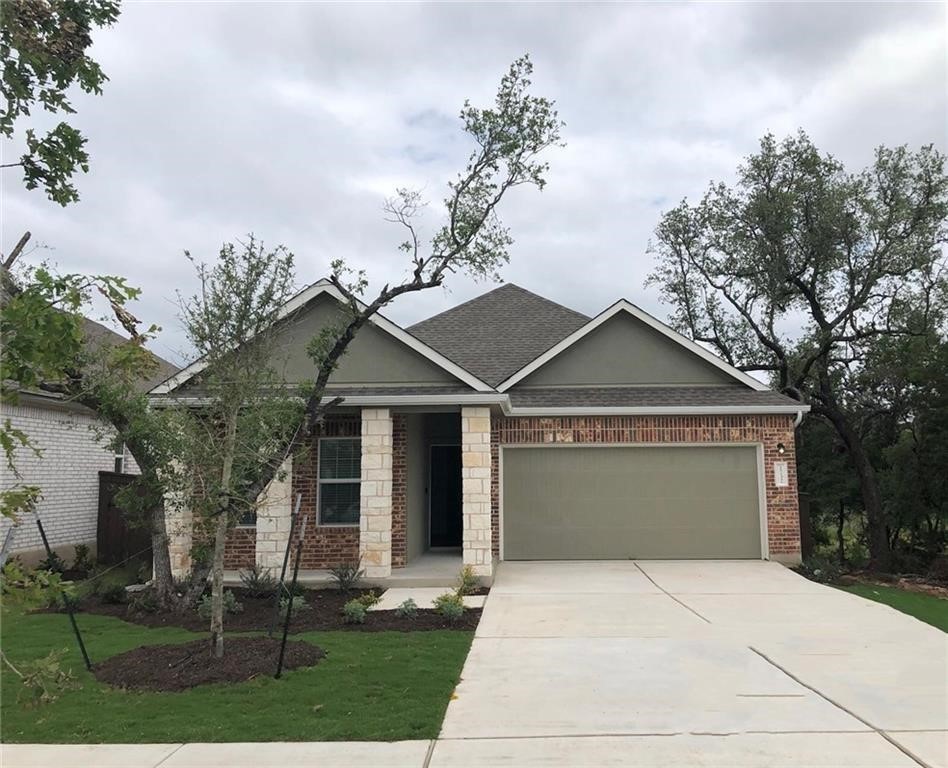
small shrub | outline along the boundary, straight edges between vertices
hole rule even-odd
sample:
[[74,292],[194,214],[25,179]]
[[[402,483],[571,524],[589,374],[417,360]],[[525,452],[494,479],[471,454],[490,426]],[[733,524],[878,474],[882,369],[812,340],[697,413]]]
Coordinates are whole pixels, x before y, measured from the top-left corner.
[[[238,614],[243,612],[243,606],[236,598],[235,594],[230,590],[225,590],[223,594],[223,606],[225,614],[232,615]],[[197,612],[202,618],[209,619],[212,613],[212,595],[206,594],[200,598],[197,608]]]
[[344,591],[348,591],[357,585],[364,575],[364,571],[361,567],[360,561],[350,562],[341,563],[330,569],[331,576],[336,582],[340,590]]
[[281,588],[278,581],[277,583],[278,589],[280,589],[284,595],[292,594],[294,597],[298,596],[302,596],[306,594],[307,588],[302,584],[298,582],[295,583],[291,582],[284,582]]
[[357,599],[347,601],[343,608],[342,612],[344,619],[344,623],[351,624],[361,624],[365,623],[367,611],[365,606]]
[[93,570],[95,564],[91,556],[89,546],[82,544],[77,544],[74,549],[74,561],[72,566],[72,570],[86,574]]
[[264,568],[255,564],[250,568],[241,572],[240,577],[241,582],[249,597],[258,598],[264,598],[273,596],[276,592],[278,587],[278,582],[276,578],[272,576],[269,568]]
[[449,621],[454,622],[460,619],[463,614],[465,609],[462,596],[456,593],[446,593],[436,598],[434,602],[435,610],[443,617]]
[[151,590],[147,589],[134,594],[129,603],[129,612],[136,613],[156,613],[160,607],[155,593]]
[[54,551],[36,565],[38,570],[62,574],[66,569],[66,565],[62,558]]
[[456,590],[457,594],[462,596],[473,594],[480,586],[479,578],[474,574],[473,568],[469,565],[465,565],[460,571]]
[[799,573],[812,580],[822,583],[834,583],[838,581],[841,575],[840,565],[833,560],[824,557],[814,556],[803,562],[797,569]]
[[412,598],[408,598],[398,606],[395,609],[395,613],[398,617],[405,618],[414,618],[417,614],[418,608],[416,603]]
[[370,591],[356,598],[366,609],[368,609],[379,603],[381,599],[374,591]]
[[[292,615],[297,615],[305,611],[310,610],[310,606],[305,600],[304,596],[294,596],[292,599]],[[281,619],[285,620],[290,603],[290,598],[284,597],[280,599],[279,610]]]
[[127,595],[125,587],[120,584],[114,583],[105,583],[98,589],[98,594],[102,601],[107,604],[121,604],[126,602]]

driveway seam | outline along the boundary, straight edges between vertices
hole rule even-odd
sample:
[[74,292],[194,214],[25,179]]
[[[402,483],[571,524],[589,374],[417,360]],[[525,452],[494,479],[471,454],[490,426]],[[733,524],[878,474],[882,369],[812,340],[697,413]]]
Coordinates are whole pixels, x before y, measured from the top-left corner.
[[158,768],[186,745],[185,743],[181,743],[176,746],[173,750],[166,755],[158,762],[154,764],[153,768]]
[[883,730],[856,713],[825,694],[817,688],[807,683],[792,673],[784,667],[753,646],[748,646],[751,650],[770,664],[778,669],[800,685],[815,693],[829,703],[848,714],[869,728],[918,764],[924,768],[934,768],[930,764],[924,761],[911,751],[893,739]]
[[429,768],[433,753],[436,743],[439,739],[435,738],[430,740],[422,766],[422,768]]
[[642,569],[638,562],[634,562],[635,567],[657,588],[663,592],[666,595],[686,609],[710,625],[712,622],[704,616],[689,606],[681,600],[658,584],[651,576]]

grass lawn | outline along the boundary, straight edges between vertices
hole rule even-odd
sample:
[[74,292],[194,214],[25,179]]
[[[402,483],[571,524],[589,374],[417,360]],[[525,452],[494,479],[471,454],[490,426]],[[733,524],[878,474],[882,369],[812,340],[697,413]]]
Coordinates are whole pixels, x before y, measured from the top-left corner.
[[[84,668],[65,614],[24,615],[8,609],[2,613],[2,648],[14,664],[40,658],[55,649],[70,649],[64,666],[71,667],[83,688],[64,692],[57,701],[28,711],[16,702],[20,679],[5,669],[0,676],[2,708],[0,715],[0,740],[7,742],[73,743],[78,742],[164,742],[430,739],[436,736],[474,634],[460,631],[433,631],[409,633],[314,632],[292,636],[318,644],[328,655],[316,667],[287,672],[281,680],[259,679],[236,685],[207,685],[179,693],[131,693],[110,688],[97,682]],[[108,617],[83,614],[77,616],[92,662],[142,645],[193,640],[202,636],[181,629],[149,629]]]
[[859,584],[839,587],[839,588],[865,598],[885,604],[942,630],[948,633],[948,600],[927,594],[909,591],[895,587],[870,584]]

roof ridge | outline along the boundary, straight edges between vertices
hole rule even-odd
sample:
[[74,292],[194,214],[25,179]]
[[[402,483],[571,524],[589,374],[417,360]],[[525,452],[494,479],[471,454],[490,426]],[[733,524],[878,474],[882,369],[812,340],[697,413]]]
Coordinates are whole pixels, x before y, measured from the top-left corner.
[[511,282],[505,282],[491,290],[473,297],[457,305],[448,308],[436,314],[421,320],[405,328],[409,332],[414,328],[453,312],[504,289],[512,288],[555,307],[569,312],[586,322],[590,321],[590,317],[578,311],[531,291]]

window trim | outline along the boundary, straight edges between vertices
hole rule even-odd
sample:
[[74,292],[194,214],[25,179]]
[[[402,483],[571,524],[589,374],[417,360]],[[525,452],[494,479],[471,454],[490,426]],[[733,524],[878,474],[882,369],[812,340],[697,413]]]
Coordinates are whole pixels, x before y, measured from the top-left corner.
[[117,474],[125,474],[127,461],[126,456],[127,448],[126,444],[123,442],[113,448],[113,471]]
[[354,523],[327,523],[322,521],[321,498],[321,485],[326,484],[356,484],[361,488],[361,455],[360,459],[360,475],[359,479],[341,478],[331,478],[323,479],[320,475],[320,466],[323,454],[322,445],[323,440],[354,440],[359,441],[361,450],[361,436],[323,436],[318,438],[317,443],[316,490],[316,526],[330,528],[361,528],[361,511],[360,520]]

